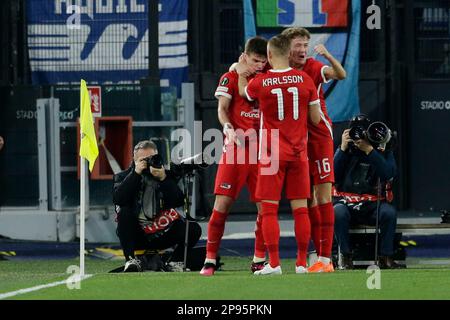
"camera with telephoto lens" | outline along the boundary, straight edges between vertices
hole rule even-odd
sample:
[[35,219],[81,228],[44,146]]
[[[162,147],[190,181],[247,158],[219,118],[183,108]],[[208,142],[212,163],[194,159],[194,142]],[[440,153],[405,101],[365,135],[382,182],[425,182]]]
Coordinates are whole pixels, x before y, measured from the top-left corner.
[[193,173],[196,170],[200,170],[204,169],[209,166],[210,159],[206,154],[200,153],[191,157],[183,159],[179,159],[178,161],[171,163],[170,168],[173,173],[177,176],[182,176]]
[[349,133],[350,138],[354,141],[356,140],[365,139],[366,137],[366,130],[361,126],[353,126],[355,127],[351,127]]
[[385,123],[381,122],[377,121],[379,122],[374,122],[370,124],[367,130],[367,136],[370,143],[376,148],[386,149],[386,145],[390,142],[392,135],[392,133]]
[[369,126],[371,123],[370,119],[365,115],[363,113],[352,118],[349,125],[350,130],[349,133],[350,138],[354,141],[356,140],[365,139],[367,138],[367,130]]
[[[365,114],[361,114],[356,116],[351,119],[349,127],[350,129],[349,133],[349,137],[354,141],[358,140],[363,139],[367,140],[374,148],[387,149],[387,145],[389,144],[389,148],[393,148],[396,136],[396,132],[392,132],[385,123],[378,121],[373,123]],[[351,141],[350,146],[353,148],[357,148]]]
[[147,163],[147,166],[148,168],[153,167],[158,169],[162,168],[163,164],[163,160],[161,156],[159,154],[155,154],[155,155],[148,157],[145,159]]

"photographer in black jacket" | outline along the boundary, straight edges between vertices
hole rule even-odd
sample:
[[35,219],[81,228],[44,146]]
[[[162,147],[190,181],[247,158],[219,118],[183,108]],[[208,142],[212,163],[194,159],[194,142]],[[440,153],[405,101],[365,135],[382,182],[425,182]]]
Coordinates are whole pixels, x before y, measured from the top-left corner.
[[[117,232],[126,261],[124,272],[143,271],[142,262],[136,258],[134,251],[140,249],[161,250],[176,246],[170,261],[182,263],[184,256],[184,249],[186,226],[185,219],[182,215],[182,210],[175,209],[184,205],[184,196],[177,184],[178,179],[173,173],[165,170],[155,144],[151,141],[145,140],[136,144],[133,153],[134,163],[126,170],[114,175],[113,196],[113,201],[116,206],[118,227]],[[188,248],[195,246],[201,235],[201,226],[195,222],[190,222],[188,234]]]
[[[388,127],[383,123],[379,122],[372,123],[365,115],[358,115],[351,120],[349,129],[344,130],[341,144],[335,153],[334,159],[335,177],[335,186],[334,195],[336,200],[334,205],[335,215],[335,235],[339,246],[344,257],[344,269],[353,269],[351,250],[349,240],[349,224],[364,224],[375,225],[377,212],[377,199],[380,200],[379,216],[380,238],[380,249],[379,264],[380,268],[396,268],[403,267],[395,262],[392,257],[394,253],[394,241],[397,217],[396,210],[390,203],[393,199],[391,185],[397,170],[394,154],[389,146],[393,143],[392,134]],[[377,185],[380,181],[380,191]]]

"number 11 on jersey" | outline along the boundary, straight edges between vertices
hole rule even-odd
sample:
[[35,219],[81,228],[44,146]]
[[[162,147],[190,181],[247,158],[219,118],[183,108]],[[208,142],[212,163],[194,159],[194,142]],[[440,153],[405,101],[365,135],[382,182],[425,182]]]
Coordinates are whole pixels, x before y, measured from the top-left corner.
[[[293,104],[293,119],[298,121],[299,117],[299,101],[298,88],[296,87],[290,87],[286,90],[292,94]],[[277,95],[278,109],[278,118],[280,121],[284,120],[284,107],[283,92],[281,88],[276,88],[271,90],[271,93]]]

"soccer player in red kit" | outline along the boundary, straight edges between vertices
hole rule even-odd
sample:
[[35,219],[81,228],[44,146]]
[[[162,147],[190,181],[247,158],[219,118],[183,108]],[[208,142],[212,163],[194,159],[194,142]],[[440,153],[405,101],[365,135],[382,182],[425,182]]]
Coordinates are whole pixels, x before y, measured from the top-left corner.
[[289,38],[291,42],[290,66],[298,70],[302,70],[310,76],[314,82],[320,99],[321,109],[321,120],[317,126],[313,125],[308,125],[308,152],[310,171],[313,187],[313,194],[312,199],[309,203],[309,215],[311,223],[311,234],[319,259],[316,263],[308,268],[308,272],[333,272],[334,270],[331,260],[332,245],[334,234],[334,212],[332,202],[332,185],[334,181],[334,172],[333,163],[334,151],[332,129],[332,123],[328,115],[322,86],[333,79],[342,81],[346,76],[346,72],[342,66],[327,50],[321,43],[314,48],[318,54],[323,56],[330,62],[331,66],[326,65],[315,59],[307,56],[310,34],[305,28],[292,27],[284,30],[282,34]]
[[267,249],[269,253],[269,263],[261,270],[253,272],[257,275],[282,274],[279,256],[279,245],[280,231],[278,221],[278,208],[282,190],[284,185],[286,196],[290,201],[294,219],[294,225],[297,247],[296,273],[305,273],[307,248],[310,236],[310,224],[308,216],[307,201],[310,195],[310,185],[307,155],[307,127],[308,117],[314,123],[318,123],[320,119],[320,107],[317,92],[313,82],[307,74],[289,67],[290,41],[286,36],[278,35],[269,40],[267,49],[269,63],[273,68],[266,73],[257,75],[247,85],[247,80],[244,76],[239,77],[240,94],[245,94],[250,101],[257,100],[260,108],[260,138],[258,178],[256,192],[256,197],[261,200],[262,231]]
[[[218,99],[218,118],[223,127],[225,137],[224,148],[216,176],[214,192],[216,196],[213,211],[208,224],[207,243],[207,252],[204,266],[200,272],[201,275],[208,276],[213,275],[216,268],[216,258],[224,231],[225,223],[232,205],[238,196],[243,186],[247,184],[250,194],[251,201],[255,202],[259,212],[259,204],[255,196],[257,173],[257,144],[259,120],[259,110],[255,108],[254,104],[239,95],[238,82],[238,74],[233,71],[223,74],[220,80],[214,96]],[[258,72],[265,68],[267,61],[267,41],[260,37],[253,37],[247,41],[245,48],[245,62]],[[252,268],[263,268],[265,259],[265,248],[260,224],[261,220],[258,214],[255,230],[255,253]]]

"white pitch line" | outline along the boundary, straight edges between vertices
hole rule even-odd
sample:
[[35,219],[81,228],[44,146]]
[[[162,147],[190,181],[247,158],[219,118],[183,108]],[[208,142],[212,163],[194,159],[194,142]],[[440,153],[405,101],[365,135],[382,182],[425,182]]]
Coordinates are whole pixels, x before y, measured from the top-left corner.
[[[64,280],[47,284],[43,285],[39,285],[34,287],[27,288],[14,291],[1,294],[0,295],[0,300],[31,292],[37,291],[39,290],[57,286],[63,284],[67,284],[67,279]],[[86,279],[90,277],[92,277],[92,275],[85,275],[83,279],[81,279],[81,281]]]
[[[222,237],[222,239],[227,240],[235,240],[250,239],[254,239],[255,235],[254,232],[240,232],[236,233],[231,233]],[[294,237],[295,235],[293,231],[281,231],[280,233],[280,237]],[[207,240],[207,236],[205,235],[201,237],[201,240]]]

